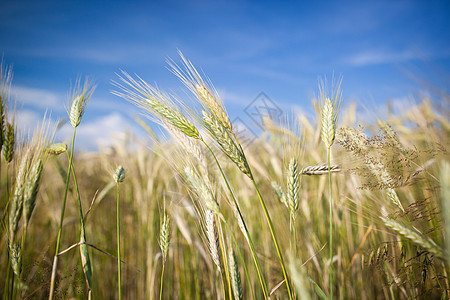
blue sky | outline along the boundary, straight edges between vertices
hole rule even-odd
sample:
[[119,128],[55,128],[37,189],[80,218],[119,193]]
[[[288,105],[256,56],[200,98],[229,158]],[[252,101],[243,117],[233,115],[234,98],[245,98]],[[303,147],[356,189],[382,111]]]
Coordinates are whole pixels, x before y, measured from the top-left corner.
[[[14,77],[13,81],[20,129],[32,128],[48,109],[54,119],[65,117],[68,91],[77,77],[86,75],[94,79],[98,85],[79,130],[79,148],[94,149],[97,143],[107,144],[121,136],[115,132],[128,129],[139,132],[139,127],[132,121],[140,112],[123,100],[111,94],[113,80],[120,69],[137,74],[150,83],[157,83],[160,88],[173,91],[184,98],[184,93],[180,83],[167,69],[166,59],[170,57],[178,62],[177,49],[207,74],[221,95],[232,119],[246,117],[244,110],[261,91],[286,111],[294,107],[307,113],[313,110],[311,100],[318,89],[318,78],[342,74],[344,102],[357,101],[367,106],[382,105],[388,100],[404,99],[425,89],[412,77],[424,80],[448,92],[450,77],[450,1],[198,1],[2,1],[0,5],[0,50],[6,63],[13,65]],[[58,136],[60,140],[71,134],[67,125]]]

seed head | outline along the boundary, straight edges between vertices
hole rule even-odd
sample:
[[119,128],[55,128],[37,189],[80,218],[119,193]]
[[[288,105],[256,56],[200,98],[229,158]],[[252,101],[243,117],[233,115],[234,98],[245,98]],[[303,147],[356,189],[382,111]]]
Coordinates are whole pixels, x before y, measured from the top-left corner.
[[27,178],[27,182],[25,187],[24,198],[24,208],[23,206],[25,221],[26,227],[30,219],[36,203],[37,193],[38,193],[39,183],[41,176],[44,164],[43,159],[37,158],[33,163],[28,174]]
[[54,155],[58,155],[67,151],[67,145],[63,143],[56,143],[51,145],[46,149],[48,153]]
[[298,207],[299,203],[299,195],[300,179],[297,161],[295,158],[291,158],[288,168],[287,175],[287,202],[290,211],[293,216]]
[[79,80],[72,94],[69,114],[69,118],[72,126],[75,128],[80,124],[82,117],[84,113],[89,100],[91,97],[95,89],[95,87],[86,79],[83,88],[81,88]]
[[166,260],[169,247],[170,239],[170,219],[167,214],[168,213],[164,213],[161,225],[160,232],[160,246],[163,257],[163,261],[165,261]]
[[125,178],[125,168],[124,170],[123,166],[119,165],[116,170],[113,176],[113,178],[116,183],[122,183]]
[[217,203],[216,199],[211,190],[199,176],[195,173],[193,169],[187,166],[184,170],[187,179],[194,191],[197,195],[204,203],[206,208],[211,211],[222,217],[220,210],[219,204]]
[[5,138],[4,136],[3,147],[3,154],[6,162],[9,163],[11,162],[14,154],[15,136],[15,129],[13,125],[8,122],[6,125]]
[[337,123],[337,121],[341,103],[341,95],[340,88],[341,80],[339,80],[336,88],[333,92],[332,99],[330,99],[325,90],[325,86],[322,82],[319,88],[320,89],[321,113],[321,123],[322,139],[328,149],[333,145],[335,138]]

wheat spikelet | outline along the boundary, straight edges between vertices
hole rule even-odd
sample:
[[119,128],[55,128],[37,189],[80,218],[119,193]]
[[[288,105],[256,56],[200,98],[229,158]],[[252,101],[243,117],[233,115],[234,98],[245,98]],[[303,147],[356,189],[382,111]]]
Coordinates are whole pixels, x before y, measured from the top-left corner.
[[69,117],[72,127],[75,128],[80,124],[82,117],[84,113],[89,100],[91,97],[96,87],[92,85],[88,79],[86,79],[82,89],[79,81],[78,80],[75,88],[72,93],[70,109],[69,113]]
[[336,165],[334,165],[330,166],[330,170],[327,165],[317,165],[315,166],[310,166],[306,167],[301,170],[300,174],[305,175],[321,175],[328,174],[329,172],[333,173],[335,172],[339,172],[343,169],[340,166]]
[[125,178],[125,168],[124,170],[123,166],[119,165],[116,170],[113,176],[114,181],[118,184],[119,183],[123,182],[123,181]]
[[63,143],[54,143],[56,144],[51,144],[46,150],[49,154],[54,155],[58,155],[67,151],[67,145]]
[[406,238],[412,242],[438,257],[445,258],[442,248],[436,244],[433,240],[429,238],[414,228],[409,227],[398,222],[390,218],[386,217],[380,217],[383,222],[385,226],[393,230],[402,236]]
[[295,158],[291,158],[288,166],[287,177],[287,195],[286,200],[290,211],[292,216],[295,216],[295,212],[298,208],[299,202],[299,196],[300,180],[297,161]]
[[[2,149],[5,137],[5,106],[2,93],[1,95],[0,93],[0,152]],[[1,73],[1,69],[0,71]]]
[[160,229],[160,236],[159,243],[163,258],[163,261],[165,261],[167,256],[169,246],[170,238],[170,220],[167,214],[165,213],[164,213]]
[[5,133],[4,140],[2,140],[3,144],[3,154],[6,162],[9,163],[11,162],[14,154],[15,136],[15,129],[13,125],[7,121]]
[[334,142],[335,137],[335,133],[334,110],[333,104],[329,98],[326,98],[322,109],[322,119],[321,117],[322,125],[322,139],[327,147],[331,147]]
[[232,138],[232,134],[219,122],[217,120],[213,115],[209,114],[205,111],[203,111],[203,118],[206,127],[211,134],[219,145],[222,151],[237,165],[240,170],[250,178],[252,178],[251,172],[245,156],[240,146],[237,141]]
[[115,86],[119,88],[123,92],[113,91],[113,94],[123,98],[137,106],[142,108],[159,119],[163,124],[167,123],[175,127],[188,136],[197,139],[202,139],[195,125],[183,115],[170,99],[159,90],[151,86],[141,79],[142,78],[135,79],[125,72],[122,72],[123,76],[117,75],[123,84],[114,82]]
[[16,178],[15,185],[11,200],[11,205],[9,215],[9,227],[10,241],[13,242],[17,233],[19,222],[22,216],[24,195],[25,187],[27,183],[27,177],[31,156],[31,151],[29,147],[24,154],[21,160]]
[[200,147],[198,140],[190,138],[184,134],[179,130],[175,127],[168,124],[164,124],[166,129],[184,150],[195,158],[201,168],[201,174],[207,174],[208,170],[207,160],[203,152]]
[[217,267],[220,273],[221,268],[220,261],[220,251],[219,238],[217,229],[214,218],[214,212],[208,209],[205,209],[204,215],[205,221],[205,226],[206,234],[208,242],[208,248],[214,263]]
[[11,87],[12,77],[12,68],[4,65],[3,59],[0,64],[0,152],[2,149],[3,143],[4,141],[6,122],[7,105],[6,104],[9,96],[9,92]]
[[224,127],[231,131],[232,129],[232,124],[221,102],[219,102],[208,87],[201,85],[196,84],[195,87],[201,101],[204,107],[205,108],[209,109],[212,114],[221,122]]
[[405,212],[405,209],[403,207],[397,194],[394,189],[387,189],[386,192],[387,197],[390,201],[404,212]]
[[273,192],[275,193],[280,201],[281,202],[282,202],[288,209],[289,207],[286,201],[286,197],[282,189],[282,188],[277,182],[273,181],[272,180],[271,184]]
[[323,81],[319,87],[320,91],[321,104],[321,131],[322,139],[328,149],[333,145],[335,138],[337,123],[337,121],[341,103],[341,93],[340,88],[341,80],[338,80],[337,88],[333,91],[332,100],[327,95],[325,84],[324,85]]
[[21,258],[20,252],[21,254],[21,248],[19,244],[15,243],[11,244],[10,245],[10,258],[11,266],[15,275],[19,278],[20,276],[21,271],[22,267]]
[[242,291],[241,280],[239,270],[237,264],[235,255],[233,250],[232,247],[229,247],[229,256],[228,254],[229,260],[228,259],[229,266],[229,270],[232,288],[234,296],[235,299],[238,300],[242,299]]
[[169,63],[171,70],[195,96],[196,96],[203,108],[207,110],[219,120],[225,128],[231,131],[232,129],[232,125],[221,100],[217,92],[208,80],[209,85],[205,82],[191,62],[185,58],[181,51],[178,51],[183,63],[184,71],[171,60]]
[[32,164],[29,172],[27,177],[27,181],[25,186],[24,193],[23,209],[25,221],[25,226],[28,226],[28,224],[35,206],[37,194],[38,193],[39,183],[44,165],[44,161],[41,157],[37,157]]
[[219,205],[211,190],[199,176],[195,173],[193,169],[187,166],[184,170],[187,179],[193,189],[197,195],[199,199],[201,199],[205,205],[208,210],[213,212],[222,218],[223,218],[222,214],[221,214]]

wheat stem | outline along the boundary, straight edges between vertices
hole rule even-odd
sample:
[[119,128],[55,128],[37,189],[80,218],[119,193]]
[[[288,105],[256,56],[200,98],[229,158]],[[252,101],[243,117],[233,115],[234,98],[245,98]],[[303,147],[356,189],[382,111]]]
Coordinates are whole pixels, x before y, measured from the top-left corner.
[[117,198],[116,206],[117,212],[117,220],[116,218],[117,226],[117,261],[118,267],[118,288],[119,300],[122,298],[121,285],[121,262],[120,241],[120,213],[119,208],[120,210],[119,201],[120,194],[119,191],[119,183],[117,180],[116,184]]
[[286,285],[288,291],[289,299],[293,299],[292,293],[289,280],[287,274],[283,258],[280,247],[278,242],[270,216],[264,201],[255,181],[253,177],[251,178],[252,182],[257,193],[259,200],[264,212],[269,228],[272,238],[276,248],[277,253],[280,263],[285,281]]
[[332,191],[331,170],[331,150],[329,146],[327,149],[328,172],[329,197],[329,233],[330,255],[330,266],[329,270],[330,274],[329,273],[330,291],[330,299],[333,299],[333,208]]
[[74,151],[74,147],[76,132],[76,126],[73,131],[72,141],[70,155],[69,160],[69,164],[66,181],[65,185],[65,189],[62,208],[58,233],[54,258],[51,277],[49,296],[49,300],[53,299],[55,285],[57,265],[58,260],[57,255],[59,252],[61,237],[62,236],[63,224],[65,209],[68,191],[70,176],[72,165]]
[[159,299],[161,300],[162,299],[163,285],[164,276],[165,266],[165,261],[163,260],[162,270],[161,274],[160,285],[160,295]]
[[203,143],[207,148],[212,155],[216,163],[229,191],[236,208],[239,217],[242,221],[245,236],[250,246],[253,260],[255,264],[257,270],[258,276],[265,299],[268,299],[268,291],[262,271],[259,260],[256,253],[252,239],[249,233],[245,222],[243,218],[240,210],[239,205],[233,192],[226,176],[216,156],[212,150],[206,142],[202,140]]

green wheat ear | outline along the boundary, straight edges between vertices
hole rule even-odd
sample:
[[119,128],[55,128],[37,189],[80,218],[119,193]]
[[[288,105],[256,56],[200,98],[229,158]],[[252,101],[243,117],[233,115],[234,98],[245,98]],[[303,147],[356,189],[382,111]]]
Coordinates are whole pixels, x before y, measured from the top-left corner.
[[298,164],[296,158],[291,158],[288,168],[287,185],[287,199],[286,199],[290,212],[294,217],[297,210],[299,205],[299,198],[300,180]]
[[70,109],[69,112],[69,117],[72,127],[74,128],[78,127],[84,114],[87,105],[89,100],[94,92],[95,88],[87,78],[84,83],[83,87],[81,87],[80,81],[77,81],[76,86],[72,92]]
[[321,137],[327,148],[329,148],[333,145],[335,138],[337,123],[338,115],[340,110],[341,102],[341,92],[340,88],[341,80],[339,80],[335,91],[332,91],[331,99],[328,97],[326,89],[325,84],[321,83],[320,87],[321,115]]
[[166,261],[166,259],[169,247],[170,239],[170,219],[165,211],[162,220],[162,222],[160,232],[160,248],[162,253],[163,259],[163,261]]

